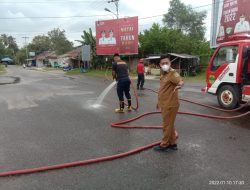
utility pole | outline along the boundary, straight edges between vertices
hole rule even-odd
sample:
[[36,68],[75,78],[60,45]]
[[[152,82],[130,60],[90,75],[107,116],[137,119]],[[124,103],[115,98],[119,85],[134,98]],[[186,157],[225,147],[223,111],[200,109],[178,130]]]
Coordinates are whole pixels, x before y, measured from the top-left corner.
[[111,0],[107,2],[110,3],[115,3],[116,9],[116,16],[118,20],[119,16],[119,0]]
[[27,39],[30,37],[25,36],[21,38],[24,38],[24,42],[25,40],[24,44],[26,48],[26,62],[28,66],[28,56],[27,43]]

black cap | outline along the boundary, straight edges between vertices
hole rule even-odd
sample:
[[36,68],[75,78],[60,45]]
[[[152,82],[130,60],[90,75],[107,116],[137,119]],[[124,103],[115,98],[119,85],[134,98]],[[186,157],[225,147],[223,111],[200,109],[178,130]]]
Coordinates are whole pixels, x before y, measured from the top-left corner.
[[116,54],[115,52],[114,57],[116,56],[120,56],[117,52]]

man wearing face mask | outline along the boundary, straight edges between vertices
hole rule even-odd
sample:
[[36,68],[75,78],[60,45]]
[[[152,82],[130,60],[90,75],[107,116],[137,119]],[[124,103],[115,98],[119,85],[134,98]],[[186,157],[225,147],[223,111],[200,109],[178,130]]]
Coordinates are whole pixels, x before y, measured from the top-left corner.
[[179,107],[178,89],[180,89],[183,85],[184,84],[182,79],[179,74],[175,70],[171,68],[171,62],[169,57],[165,55],[160,57],[160,65],[162,72],[161,78],[160,81],[160,87],[158,95],[158,102],[156,108],[162,112],[163,126],[163,136],[162,140],[160,144],[154,147],[154,150],[158,151],[162,151],[177,150],[177,146],[176,142],[177,136],[174,125],[175,120]]

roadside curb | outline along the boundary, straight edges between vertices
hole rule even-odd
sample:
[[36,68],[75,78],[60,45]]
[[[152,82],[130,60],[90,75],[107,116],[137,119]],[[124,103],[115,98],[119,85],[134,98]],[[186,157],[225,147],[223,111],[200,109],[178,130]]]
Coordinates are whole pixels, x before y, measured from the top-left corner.
[[29,69],[25,68],[28,70],[31,70],[36,71],[45,72],[57,74],[62,74],[66,73],[60,70],[56,71],[55,69],[55,71],[51,70],[46,70],[42,68],[27,68]]

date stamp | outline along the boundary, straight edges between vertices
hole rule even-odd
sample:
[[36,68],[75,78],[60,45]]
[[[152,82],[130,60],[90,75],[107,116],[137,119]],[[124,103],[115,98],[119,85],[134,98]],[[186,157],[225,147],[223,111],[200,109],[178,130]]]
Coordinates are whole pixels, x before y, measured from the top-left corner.
[[209,185],[215,185],[213,186],[224,185],[240,185],[240,186],[245,184],[244,180],[209,180]]

